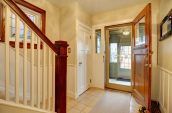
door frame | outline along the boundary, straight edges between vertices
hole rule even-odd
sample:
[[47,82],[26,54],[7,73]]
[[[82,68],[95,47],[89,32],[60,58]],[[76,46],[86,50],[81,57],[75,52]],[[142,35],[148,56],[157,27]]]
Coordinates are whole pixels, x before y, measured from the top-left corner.
[[[132,67],[133,67],[131,63],[131,86],[128,86],[116,84],[109,83],[109,67],[110,59],[110,55],[109,50],[110,52],[109,47],[109,37],[108,39],[109,35],[109,29],[115,27],[119,27],[130,26],[131,28],[131,32],[132,33],[132,26],[132,22],[128,22],[128,23],[117,24],[115,25],[105,26],[105,58],[106,56],[105,65],[105,73],[106,71],[105,78],[106,78],[105,83],[105,87],[108,88],[119,90],[128,92],[132,92],[132,83],[133,85],[132,81],[133,83],[132,79],[133,81],[132,76]],[[132,36],[133,38],[133,34],[132,34],[131,33],[131,46],[132,47],[133,40]],[[131,56],[131,61],[132,59],[132,54]]]

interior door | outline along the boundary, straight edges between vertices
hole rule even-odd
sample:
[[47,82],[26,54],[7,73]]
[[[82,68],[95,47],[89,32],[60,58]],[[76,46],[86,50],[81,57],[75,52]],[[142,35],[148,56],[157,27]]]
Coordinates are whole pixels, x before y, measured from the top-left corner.
[[86,80],[87,82],[86,70],[85,63],[86,63],[85,59],[86,61],[85,56],[85,55],[84,51],[81,51],[81,49],[79,55],[80,53],[79,57],[78,61],[79,59],[78,68],[78,95],[81,95],[86,89],[87,83]]
[[133,43],[133,47],[132,52],[133,58],[132,62],[133,66],[133,74],[132,72],[133,78],[133,94],[137,101],[144,106],[145,106],[148,111],[150,111],[151,101],[151,57],[152,50],[151,47],[152,43],[151,38],[151,4],[148,4],[133,21],[133,39],[134,39]]
[[78,66],[78,87],[77,85],[78,89],[78,95],[80,95],[88,89],[89,79],[88,81],[89,77],[89,69],[87,65],[89,62],[89,54],[90,48],[89,46],[90,34],[89,30],[88,30],[83,27],[79,26],[78,32],[77,45],[77,54],[78,58],[77,56]]

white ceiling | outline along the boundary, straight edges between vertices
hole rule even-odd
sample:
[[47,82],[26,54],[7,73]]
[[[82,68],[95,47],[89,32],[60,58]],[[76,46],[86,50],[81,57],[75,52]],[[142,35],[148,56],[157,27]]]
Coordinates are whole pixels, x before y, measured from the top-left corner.
[[73,2],[77,2],[86,10],[92,14],[93,14],[106,11],[114,9],[116,9],[120,8],[134,5],[149,1],[150,0],[49,0],[53,3],[61,7],[71,3]]

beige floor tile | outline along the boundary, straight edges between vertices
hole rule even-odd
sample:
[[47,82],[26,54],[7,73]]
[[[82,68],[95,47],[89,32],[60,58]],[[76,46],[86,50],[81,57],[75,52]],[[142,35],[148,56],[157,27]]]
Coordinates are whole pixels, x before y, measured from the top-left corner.
[[91,107],[87,107],[80,113],[88,113],[93,109]]
[[71,100],[67,102],[67,105],[74,106],[78,103],[78,102],[74,100]]
[[91,101],[90,99],[85,99],[79,102],[86,105],[89,105]]
[[79,103],[73,108],[78,110],[81,111],[87,107],[87,106],[81,103]]
[[71,110],[74,106],[75,105],[69,104],[67,104],[67,111]]
[[94,107],[97,103],[97,101],[92,101],[88,103],[87,106],[90,107]]
[[74,109],[72,109],[66,113],[82,113],[78,110],[73,108]]
[[80,96],[79,96],[78,100],[77,98],[76,100],[69,97],[67,99],[67,113],[90,113],[98,104],[101,100],[109,91],[105,90],[98,89],[94,88],[92,88],[88,90]]
[[82,96],[80,97],[75,101],[79,102],[84,100],[90,97],[86,97]]

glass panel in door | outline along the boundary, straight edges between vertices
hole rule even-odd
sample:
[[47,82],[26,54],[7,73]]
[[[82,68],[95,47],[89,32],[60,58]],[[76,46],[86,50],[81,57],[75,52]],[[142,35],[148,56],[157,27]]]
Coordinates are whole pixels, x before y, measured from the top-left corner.
[[139,46],[147,44],[146,43],[145,30],[145,17],[143,17],[135,26],[135,36],[136,34],[135,38],[136,36],[135,42],[135,46]]

